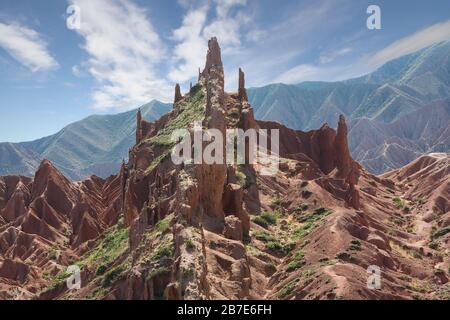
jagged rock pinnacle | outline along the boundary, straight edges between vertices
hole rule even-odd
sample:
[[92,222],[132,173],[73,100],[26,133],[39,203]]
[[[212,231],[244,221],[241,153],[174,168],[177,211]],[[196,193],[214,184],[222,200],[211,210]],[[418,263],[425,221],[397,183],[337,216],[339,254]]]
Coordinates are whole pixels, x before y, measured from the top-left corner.
[[248,98],[247,93],[245,87],[245,75],[241,68],[239,68],[239,86],[238,90],[239,98],[241,101],[248,101]]
[[137,120],[136,131],[136,144],[140,143],[140,142],[142,139],[142,116],[141,111],[142,110],[138,109],[136,120]]
[[182,99],[183,97],[181,93],[181,89],[179,84],[177,83],[175,87],[175,90],[174,103],[176,103]]
[[212,37],[208,42],[208,50],[205,67],[204,73],[208,73],[210,69],[210,68],[215,67],[223,68],[223,65],[221,57],[221,49],[218,42],[216,37]]
[[352,168],[352,162],[350,152],[348,147],[347,134],[348,131],[344,116],[340,114],[338,125],[337,132],[335,140],[335,145],[337,157],[337,161],[336,165],[339,171],[339,176],[344,177],[348,175]]

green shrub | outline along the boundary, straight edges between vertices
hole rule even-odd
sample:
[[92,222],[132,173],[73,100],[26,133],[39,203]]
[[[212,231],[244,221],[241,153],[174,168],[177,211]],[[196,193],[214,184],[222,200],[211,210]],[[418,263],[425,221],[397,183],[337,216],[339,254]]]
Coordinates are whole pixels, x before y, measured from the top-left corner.
[[166,232],[169,228],[170,224],[170,219],[168,218],[164,218],[166,219],[160,220],[160,221],[156,223],[155,228],[158,232],[162,233]]
[[406,202],[400,198],[399,197],[395,197],[394,199],[393,197],[393,201],[397,208],[400,209],[405,210],[407,208],[408,211],[410,209],[406,206]]
[[104,287],[108,287],[112,285],[112,284],[120,279],[123,275],[123,273],[125,270],[126,269],[124,265],[120,265],[106,273],[102,282],[102,286]]
[[190,276],[194,276],[195,275],[195,271],[193,267],[191,267],[187,268],[183,267],[182,271],[184,275]]
[[259,225],[264,228],[268,228],[268,224],[267,221],[260,216],[257,216],[252,219],[252,220],[254,223]]
[[293,239],[296,240],[300,239],[308,235],[314,228],[314,224],[310,222],[306,222],[304,225],[294,230],[293,235]]
[[261,216],[261,218],[265,220],[268,224],[273,225],[275,225],[277,221],[277,214],[273,212],[264,212]]
[[96,275],[101,275],[105,273],[107,269],[107,265],[103,264],[102,264],[97,268],[96,273]]
[[291,242],[287,243],[284,244],[277,240],[273,240],[267,243],[266,244],[266,248],[269,250],[278,252],[282,254],[286,254],[290,252],[295,246],[295,243]]
[[279,290],[277,295],[279,298],[283,298],[289,295],[295,288],[300,280],[300,278],[297,278],[290,281]]
[[302,181],[300,185],[301,188],[306,188],[304,187],[308,186],[309,182],[307,181]]
[[357,251],[361,250],[361,245],[360,241],[356,240],[352,240],[351,239],[350,244],[349,250]]
[[436,239],[445,235],[450,232],[450,227],[448,228],[446,228],[435,231],[432,235],[432,238],[435,239]]
[[186,239],[185,242],[186,248],[189,250],[191,250],[195,248],[195,246],[192,240],[190,239]]
[[294,212],[302,212],[308,210],[308,208],[309,208],[307,204],[300,204],[296,209],[295,207]]
[[173,249],[173,244],[163,244],[159,246],[152,258],[154,260],[161,260],[161,259],[170,257],[172,255],[174,248]]
[[253,233],[253,236],[257,239],[264,242],[275,241],[275,238],[271,235],[268,233],[264,231],[263,232],[257,231]]
[[149,280],[158,276],[165,274],[170,273],[171,270],[166,267],[159,267],[151,271],[146,278],[148,280]]
[[272,200],[272,205],[277,207],[281,205],[282,204],[282,200],[278,197],[274,198]]
[[439,248],[439,243],[434,241],[433,241],[429,243],[429,247],[434,250],[438,250]]
[[303,190],[302,193],[302,197],[306,199],[307,199],[312,196],[313,193],[312,192],[307,190]]
[[277,221],[277,214],[273,212],[265,212],[260,215],[261,216],[255,216],[257,217],[253,218],[253,222],[265,228],[268,228],[269,225],[275,225]]
[[299,222],[309,222],[311,223],[319,220],[323,217],[328,215],[332,213],[332,210],[325,208],[318,208],[313,211],[313,213],[306,213],[300,216],[298,219]]
[[286,270],[287,272],[291,272],[302,267],[306,264],[306,260],[304,258],[305,254],[301,251],[299,251],[295,253],[292,259],[287,266]]
[[215,250],[217,247],[217,243],[214,241],[210,241],[209,244],[211,249]]
[[275,240],[273,241],[271,241],[266,244],[266,248],[270,250],[277,251],[282,251],[283,247],[281,243],[279,241]]

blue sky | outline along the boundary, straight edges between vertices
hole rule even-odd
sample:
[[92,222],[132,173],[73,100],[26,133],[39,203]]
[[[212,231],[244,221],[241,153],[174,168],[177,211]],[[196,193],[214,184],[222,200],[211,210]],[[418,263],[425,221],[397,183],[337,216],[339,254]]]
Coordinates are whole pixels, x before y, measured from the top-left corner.
[[[198,67],[203,67],[208,37],[217,36],[222,47],[228,90],[236,87],[238,67],[243,67],[246,74],[247,86],[260,86],[275,82],[296,83],[307,80],[335,81],[362,75],[375,69],[384,62],[443,40],[450,39],[450,0],[419,1],[401,0],[372,1],[360,0],[305,0],[297,1],[277,0],[150,0],[1,0],[0,5],[0,141],[16,142],[36,139],[56,132],[66,125],[94,113],[115,113],[135,108],[153,99],[172,101],[174,83],[179,82],[185,88],[196,79]],[[368,30],[366,26],[367,8],[371,3],[381,7],[382,30]],[[69,30],[66,25],[68,5],[77,5],[81,10],[81,29]]]

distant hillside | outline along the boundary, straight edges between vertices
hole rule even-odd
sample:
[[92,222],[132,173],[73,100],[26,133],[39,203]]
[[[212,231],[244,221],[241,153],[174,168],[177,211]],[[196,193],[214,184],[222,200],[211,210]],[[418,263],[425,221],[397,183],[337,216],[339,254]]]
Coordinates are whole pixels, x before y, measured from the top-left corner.
[[[350,122],[350,130],[355,125],[365,123],[358,126],[358,134],[350,134],[352,153],[355,158],[368,166],[372,172],[379,173],[405,165],[422,153],[449,151],[449,130],[443,131],[444,137],[428,136],[425,143],[421,137],[419,130],[410,135],[407,145],[402,145],[404,134],[398,130],[390,130],[389,133],[379,130],[375,136],[373,130],[383,124],[401,123],[405,117],[414,122],[413,116],[420,118],[425,115],[420,111],[433,104],[440,104],[448,107],[450,94],[450,41],[440,43],[387,63],[373,73],[359,78],[338,82],[306,82],[296,85],[275,84],[260,88],[248,89],[249,100],[255,110],[255,115],[257,119],[278,121],[290,127],[302,130],[317,128],[324,122],[336,124],[339,114],[344,114]],[[443,123],[448,127],[450,119],[448,112],[440,112],[439,125]],[[433,128],[435,122],[431,121],[427,124]],[[448,141],[444,146],[441,141]]]
[[[46,159],[50,160],[66,175],[75,180],[81,179],[93,174],[104,177],[117,172],[122,159],[127,157],[129,148],[135,143],[136,109],[128,112],[115,115],[94,115],[69,125],[54,135],[30,142],[18,143],[0,143],[0,175],[17,174],[32,176],[36,170],[41,160]],[[143,118],[152,121],[159,118],[164,114],[171,110],[171,104],[165,104],[157,101],[153,101],[141,107]]]
[[[443,42],[389,62],[371,74],[359,78],[338,82],[306,82],[295,85],[275,84],[248,90],[249,101],[254,108],[256,119],[277,121],[289,127],[301,130],[318,129],[325,121],[332,125],[338,122],[338,115],[344,114],[349,124],[349,142],[353,157],[373,173],[380,173],[404,166],[422,154],[434,152],[450,152],[450,42]],[[128,157],[128,149],[134,144],[135,120],[136,109],[128,112],[115,115],[92,116],[68,126],[56,134],[35,141],[15,144],[0,142],[0,175],[19,174],[31,176],[43,158],[49,159],[66,175],[75,180],[94,174],[104,177],[116,172],[122,159]],[[171,105],[154,101],[142,107],[143,117],[147,120],[156,120],[171,109]]]

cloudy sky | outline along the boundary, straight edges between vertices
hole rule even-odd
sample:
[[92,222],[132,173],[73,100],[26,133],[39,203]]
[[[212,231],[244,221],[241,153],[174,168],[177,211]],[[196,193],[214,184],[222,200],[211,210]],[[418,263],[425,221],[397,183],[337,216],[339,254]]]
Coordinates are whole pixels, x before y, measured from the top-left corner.
[[[185,88],[197,77],[198,67],[203,67],[208,37],[217,36],[222,47],[228,90],[236,87],[238,67],[243,67],[246,73],[248,86],[261,86],[275,82],[298,83],[307,80],[337,81],[361,75],[372,71],[385,62],[443,40],[450,39],[450,1],[370,0],[177,0],[1,0],[0,5],[0,141],[14,142],[34,139],[54,133],[69,123],[94,113],[116,113],[135,108],[154,99],[172,101],[174,84],[178,82]],[[371,3],[381,7],[382,30],[370,30],[366,28],[367,8]],[[80,29],[67,28],[67,9],[71,4],[80,8]]]

